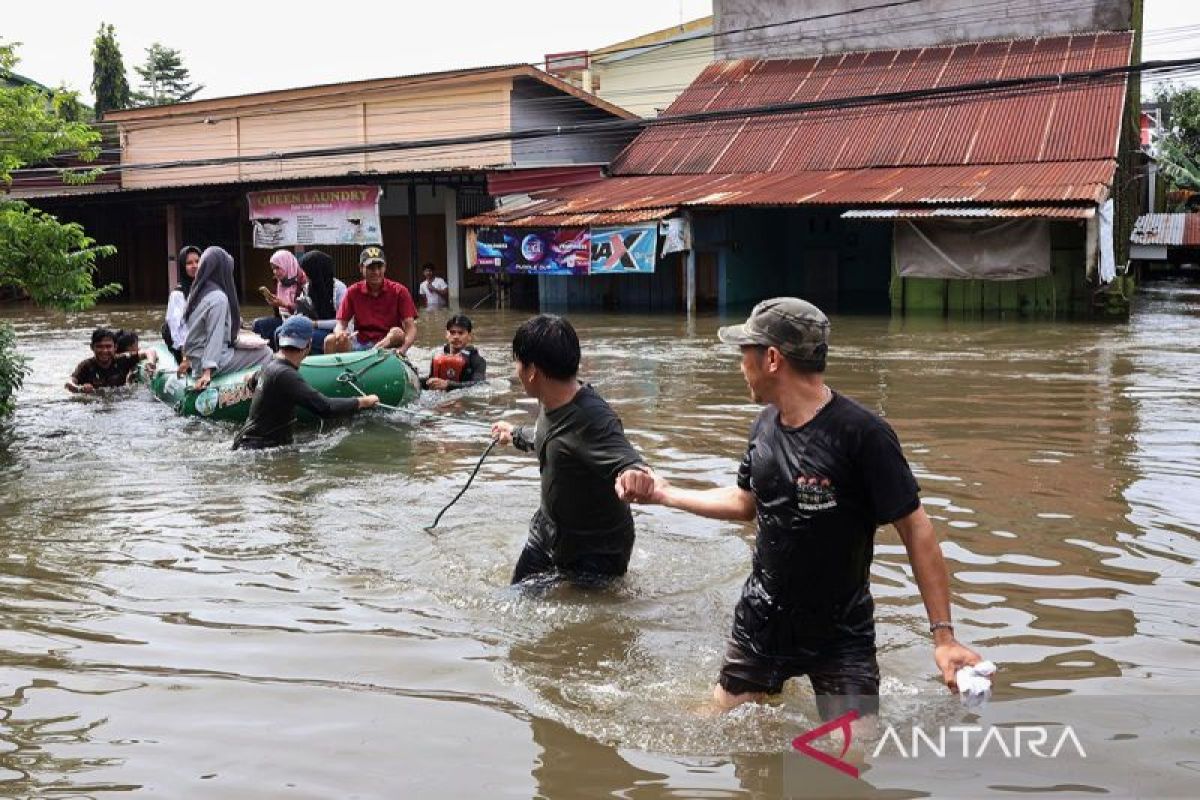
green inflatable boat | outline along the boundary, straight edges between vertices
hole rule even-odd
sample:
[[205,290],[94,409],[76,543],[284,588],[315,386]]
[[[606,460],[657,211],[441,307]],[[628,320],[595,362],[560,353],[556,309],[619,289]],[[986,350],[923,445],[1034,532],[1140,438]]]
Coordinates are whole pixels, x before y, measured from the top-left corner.
[[[421,390],[418,375],[410,363],[390,350],[370,350],[343,354],[310,356],[303,361],[299,370],[301,378],[329,397],[357,397],[361,394],[376,394],[384,405],[405,406],[416,399]],[[177,362],[165,345],[159,344],[154,347],[158,354],[158,367],[153,376],[141,375],[154,395],[181,414],[241,423],[247,419],[253,392],[247,380],[261,367],[216,376],[205,390],[198,392],[191,389],[191,376],[177,377]],[[298,419],[311,422],[313,418],[306,410],[298,409]]]

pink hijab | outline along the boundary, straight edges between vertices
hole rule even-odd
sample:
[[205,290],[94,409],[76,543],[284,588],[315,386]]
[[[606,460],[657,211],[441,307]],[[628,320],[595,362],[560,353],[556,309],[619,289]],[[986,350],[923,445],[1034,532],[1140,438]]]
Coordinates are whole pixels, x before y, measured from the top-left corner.
[[294,310],[296,298],[307,283],[307,279],[296,258],[289,250],[276,250],[270,259],[271,266],[283,269],[284,278],[277,281],[275,294],[285,305],[288,311]]

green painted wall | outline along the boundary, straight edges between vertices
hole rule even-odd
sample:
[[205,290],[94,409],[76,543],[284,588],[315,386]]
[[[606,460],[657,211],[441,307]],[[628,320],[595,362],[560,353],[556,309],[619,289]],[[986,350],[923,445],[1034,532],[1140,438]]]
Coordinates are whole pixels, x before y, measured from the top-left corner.
[[953,317],[972,317],[1009,314],[1040,316],[1087,314],[1091,309],[1091,290],[1086,283],[1086,227],[1083,223],[1053,222],[1051,226],[1051,275],[1041,278],[1012,281],[944,280],[920,278],[900,278],[893,270],[890,294],[893,311],[905,314],[929,314]]

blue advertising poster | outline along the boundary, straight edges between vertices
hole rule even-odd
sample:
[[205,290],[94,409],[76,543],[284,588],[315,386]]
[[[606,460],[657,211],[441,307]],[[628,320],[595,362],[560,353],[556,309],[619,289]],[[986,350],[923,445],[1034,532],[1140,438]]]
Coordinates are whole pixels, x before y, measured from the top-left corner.
[[655,272],[657,235],[657,225],[652,223],[647,225],[612,227],[596,227],[591,229],[591,274],[646,274]]
[[475,269],[485,273],[512,273],[546,275],[586,275],[588,271],[589,231],[585,228],[514,229],[513,228],[479,228],[476,238]]

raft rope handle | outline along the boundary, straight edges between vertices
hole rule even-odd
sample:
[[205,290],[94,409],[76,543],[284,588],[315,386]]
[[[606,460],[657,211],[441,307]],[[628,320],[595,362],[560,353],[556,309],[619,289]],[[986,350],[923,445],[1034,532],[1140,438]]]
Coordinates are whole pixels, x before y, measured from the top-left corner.
[[[379,402],[378,406],[385,409],[433,419],[449,419],[446,415],[436,413],[422,409],[400,407]],[[347,368],[343,373],[337,377],[337,382],[346,383],[361,396],[366,397],[367,393],[357,384],[357,375]],[[490,432],[492,425],[486,422],[464,418],[456,418],[455,421],[465,424],[480,427],[486,427]]]
[[[424,527],[425,532],[436,537],[434,530],[444,515],[468,490],[482,466],[484,461],[499,442],[499,437],[493,437],[491,441],[480,457],[462,489],[457,493],[453,499],[440,510],[431,525]],[[353,372],[348,369],[338,376],[337,380],[347,384],[362,396],[367,396],[365,392],[358,386]],[[393,410],[406,411],[410,413],[419,413],[438,418],[442,416],[414,409],[402,409],[379,402],[379,406]],[[486,424],[473,421],[468,422],[477,425]],[[489,431],[492,427],[488,423]]]
[[495,436],[481,455],[468,479],[462,488],[450,502],[439,511],[432,524],[424,528],[425,532],[432,536],[436,536],[434,531],[445,513],[464,495],[471,485],[480,470],[484,461],[499,442],[499,438]]

